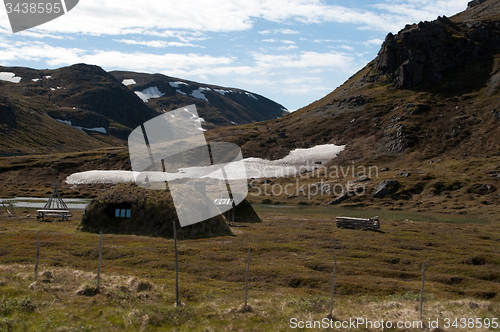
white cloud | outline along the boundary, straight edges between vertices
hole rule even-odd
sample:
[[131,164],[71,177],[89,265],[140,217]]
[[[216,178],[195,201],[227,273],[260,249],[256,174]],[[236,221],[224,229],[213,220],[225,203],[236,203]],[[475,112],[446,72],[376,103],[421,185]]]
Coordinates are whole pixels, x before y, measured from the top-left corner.
[[191,44],[192,43],[174,42],[169,42],[160,40],[140,41],[128,39],[113,39],[113,41],[130,45],[141,45],[155,48],[176,47],[200,47],[202,46]]
[[279,33],[288,35],[295,34],[299,34],[300,32],[295,30],[287,29],[281,28],[283,29],[266,30],[260,31],[257,33],[265,35],[268,34],[279,34]]
[[85,63],[98,65],[108,70],[117,69],[151,72],[165,72],[183,74],[194,70],[199,71],[200,69],[226,65],[230,64],[235,59],[228,57],[220,56],[220,57],[198,54],[178,54],[174,53],[154,54],[137,52],[133,53],[128,53],[116,51],[88,50],[73,48],[55,47],[45,44],[39,42],[35,43],[27,43],[19,42],[9,47],[5,42],[0,41],[0,48],[4,48],[0,55],[0,61],[4,63],[8,62],[13,63],[23,60],[34,61],[44,61],[51,66],[57,67],[79,63]]
[[322,79],[318,77],[309,77],[303,76],[305,77],[296,78],[292,78],[280,80],[279,83],[283,84],[292,85],[297,85],[307,83],[321,83]]
[[291,50],[298,49],[298,46],[294,45],[290,45],[288,46],[283,46],[271,48],[272,49],[278,50],[281,51],[287,51]]
[[340,48],[347,50],[351,52],[355,51],[353,50],[355,49],[351,46],[345,45],[341,45]]
[[363,43],[364,45],[369,46],[381,46],[383,42],[383,40],[379,38],[373,38]]
[[279,29],[279,32],[283,34],[299,34],[299,31],[288,29]]
[[274,43],[278,43],[280,42],[284,44],[290,45],[294,45],[295,43],[294,41],[288,40],[269,39],[265,39],[261,41],[263,42]]
[[465,10],[469,1],[470,0],[456,0],[452,1],[448,0],[409,0],[401,1],[397,0],[387,1],[387,2],[374,5],[373,7],[382,10],[384,10],[390,13],[404,16],[411,19],[405,23],[418,23],[419,21],[435,19],[438,15],[446,14],[449,15]]
[[[383,13],[325,4],[322,0],[234,0],[214,1],[208,6],[205,0],[149,0],[141,2],[130,0],[85,0],[65,15],[34,29],[46,33],[80,33],[94,35],[121,35],[133,33],[147,34],[165,30],[210,31],[240,31],[252,28],[256,19],[261,19],[273,22],[299,22],[307,24],[329,22],[354,24],[380,31],[393,31],[402,27],[409,20],[429,19],[439,13],[453,13],[465,8],[468,0],[426,0],[418,1],[410,0],[376,4],[373,8],[386,11]],[[0,12],[0,26],[8,29],[8,19],[5,12]],[[278,29],[277,33],[294,34],[298,31],[289,29]],[[422,6],[422,1],[427,4]]]
[[[43,33],[30,30],[26,30],[24,31],[18,32],[17,35],[22,37],[39,38],[37,39],[46,38],[50,38],[58,40],[75,40],[73,36],[57,34]],[[12,31],[9,29],[0,27],[0,34],[11,35]]]
[[298,68],[296,69],[306,68],[323,67],[329,70],[349,70],[353,61],[352,57],[337,52],[323,53],[306,51],[299,54],[279,55],[256,53],[253,54],[257,67],[262,68]]
[[347,42],[347,40],[340,40],[324,39],[316,39],[312,41],[315,43],[323,43],[340,42]]
[[307,85],[303,84],[301,85],[285,87],[282,90],[284,93],[292,95],[305,95],[314,94],[323,95],[328,93],[332,91],[332,88],[328,86],[316,85]]

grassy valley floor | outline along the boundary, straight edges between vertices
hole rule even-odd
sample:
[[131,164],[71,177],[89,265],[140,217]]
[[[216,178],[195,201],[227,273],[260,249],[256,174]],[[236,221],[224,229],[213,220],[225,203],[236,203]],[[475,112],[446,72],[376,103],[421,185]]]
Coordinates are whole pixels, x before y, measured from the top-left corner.
[[[439,320],[440,330],[457,330],[452,326],[445,328],[446,319],[467,318],[491,319],[500,317],[500,233],[495,222],[457,214],[440,215],[416,211],[402,218],[399,211],[323,206],[292,206],[254,205],[263,222],[259,224],[240,224],[232,228],[234,236],[179,241],[180,296],[184,306],[175,307],[175,267],[173,239],[104,234],[101,291],[95,295],[99,235],[77,231],[82,212],[77,212],[71,222],[40,223],[25,217],[31,210],[17,211],[22,218],[0,217],[0,331],[274,331],[307,330],[293,327],[290,320],[295,317],[299,321],[320,321],[329,314],[333,256],[337,258],[336,290],[334,301],[334,318],[341,322],[359,318],[373,322],[388,321],[392,323],[418,321],[422,261],[427,264],[423,318],[425,322]],[[380,215],[382,231],[376,232],[340,229],[335,227],[334,218],[340,215],[365,216]],[[243,310],[247,248],[251,248],[249,299],[250,313]],[[34,283],[34,268],[36,257],[36,232],[40,230],[41,248],[38,282]],[[337,330],[379,331],[375,327],[343,328]],[[496,329],[475,326],[460,330],[490,331]],[[423,330],[416,327],[396,330],[404,331]]]

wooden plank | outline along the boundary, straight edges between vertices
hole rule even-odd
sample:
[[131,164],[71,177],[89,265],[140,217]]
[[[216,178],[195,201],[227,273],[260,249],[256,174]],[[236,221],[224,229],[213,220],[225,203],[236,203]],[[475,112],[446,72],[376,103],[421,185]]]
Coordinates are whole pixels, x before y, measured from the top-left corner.
[[37,212],[52,213],[70,213],[70,210],[52,210],[40,209],[42,210],[37,210]]
[[357,229],[376,230],[380,228],[380,222],[378,217],[368,218],[370,219],[364,218],[341,217],[336,217],[336,223],[337,227],[342,228]]

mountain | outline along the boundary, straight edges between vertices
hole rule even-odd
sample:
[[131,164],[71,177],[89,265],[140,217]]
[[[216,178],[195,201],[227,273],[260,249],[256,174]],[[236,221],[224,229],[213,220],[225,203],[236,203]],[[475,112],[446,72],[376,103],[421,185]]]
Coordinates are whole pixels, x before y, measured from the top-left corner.
[[[500,0],[475,1],[470,3],[465,11],[449,18],[440,16],[434,21],[408,25],[396,34],[388,34],[376,58],[328,95],[313,103],[277,119],[228,127],[217,127],[206,132],[207,140],[233,142],[241,146],[244,157],[283,158],[293,149],[325,144],[346,145],[343,151],[324,167],[342,166],[342,175],[321,177],[316,173],[301,174],[300,178],[274,178],[253,182],[248,198],[251,202],[295,204],[340,204],[378,209],[385,208],[409,211],[474,215],[472,221],[496,218],[500,201],[497,189],[500,185],[500,44]],[[28,156],[12,158],[0,158],[0,190],[11,196],[24,194],[39,195],[44,189],[42,184],[56,177],[62,180],[71,173],[99,169],[130,169],[130,162],[124,141],[115,136],[85,129],[77,130],[49,116],[48,111],[68,111],[54,116],[73,114],[76,122],[79,109],[67,100],[92,105],[93,98],[84,98],[75,91],[75,95],[55,100],[71,86],[70,82],[54,84],[50,72],[15,68],[0,68],[24,77],[17,83],[0,83],[0,127],[2,138],[1,146],[41,146],[37,140],[45,140],[44,145],[76,150],[115,144],[105,140],[114,139],[123,147],[60,155]],[[107,73],[93,67],[100,80],[82,75],[83,95],[89,91],[98,97],[102,85],[117,93],[131,95],[131,101],[145,108],[127,119],[138,121],[169,109],[162,102],[161,97],[184,101],[201,100],[200,114],[208,124],[216,126],[217,122],[203,111],[218,95],[254,99],[243,91],[222,93],[215,90],[230,90],[156,75],[117,72]],[[345,196],[323,192],[326,181],[330,188],[349,188],[351,183],[363,183],[365,195]],[[109,121],[109,130],[126,133],[132,128],[121,122],[120,114],[107,111],[102,121]],[[277,196],[254,195],[257,188],[263,194],[268,183],[297,186],[294,191],[283,192]],[[96,186],[75,188],[66,183],[65,193],[75,196],[95,194]],[[354,173],[354,167],[377,166],[377,173],[364,178]],[[101,122],[78,123],[82,127],[94,129],[107,125]],[[9,74],[0,73],[2,79],[20,80]]]
[[186,105],[195,104],[199,115],[205,120],[203,128],[210,129],[225,126],[231,126],[250,123],[278,118],[288,113],[284,107],[260,95],[251,93],[243,90],[199,83],[159,74],[149,74],[121,71],[109,72],[120,81],[125,83],[129,88],[146,101],[149,106],[159,112],[172,110]]
[[436,21],[407,25],[395,35],[389,33],[382,45],[377,57],[338,88],[323,98],[287,116],[255,125],[239,126],[238,130],[218,129],[208,134],[212,140],[226,139],[241,145],[244,155],[277,159],[287,155],[290,150],[322,144],[346,145],[346,149],[337,160],[367,161],[382,157],[421,160],[472,155],[483,156],[497,156],[500,152],[500,101],[498,97],[500,77],[500,0],[476,1],[471,2],[465,11],[450,18],[438,17]]
[[[125,138],[130,126],[155,116],[156,112],[143,104],[141,100],[130,94],[129,90],[100,68],[95,66],[76,65],[55,70],[39,70],[17,67],[0,67],[1,76],[0,85],[0,134],[2,138],[0,145],[0,153],[23,153],[93,149],[113,145],[123,145],[121,140]],[[12,82],[6,81],[8,75],[15,76]],[[123,119],[119,109],[125,109]]]
[[[120,72],[109,73],[97,66],[81,64],[52,70],[38,70],[20,67],[0,67],[0,151],[0,155],[86,150],[126,145],[129,132],[144,122],[168,110],[196,103],[200,115],[205,121],[204,125],[207,129],[265,120],[275,118],[287,113],[282,106],[264,97],[243,90],[205,85],[160,75]],[[122,76],[128,79],[136,79],[139,84],[125,86]]]

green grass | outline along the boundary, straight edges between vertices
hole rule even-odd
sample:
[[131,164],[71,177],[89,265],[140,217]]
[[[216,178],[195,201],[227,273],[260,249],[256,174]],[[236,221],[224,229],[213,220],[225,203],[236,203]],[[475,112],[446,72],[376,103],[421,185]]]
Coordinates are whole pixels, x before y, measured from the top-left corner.
[[404,207],[396,208],[393,210],[368,208],[364,208],[344,206],[335,207],[329,206],[285,206],[275,205],[255,204],[254,208],[258,213],[290,215],[293,214],[305,214],[319,218],[323,217],[328,218],[343,216],[361,218],[370,218],[376,216],[383,220],[396,220],[418,222],[427,221],[460,224],[460,223],[473,224],[489,223],[480,217],[458,215],[460,214],[448,215],[433,211],[426,213],[411,211],[405,211]]

